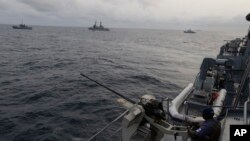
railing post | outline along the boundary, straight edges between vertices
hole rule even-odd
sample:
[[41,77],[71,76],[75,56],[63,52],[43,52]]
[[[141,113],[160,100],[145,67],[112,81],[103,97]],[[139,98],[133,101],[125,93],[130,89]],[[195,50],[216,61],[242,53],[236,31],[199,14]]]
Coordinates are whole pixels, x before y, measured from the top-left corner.
[[250,101],[250,100],[247,100],[244,104],[244,124],[248,125],[246,124],[248,124],[248,120],[247,116],[248,112],[248,104]]
[[169,98],[165,99],[167,100],[167,111],[168,117],[167,115],[168,119],[167,119],[169,122]]
[[[248,110],[248,104],[250,101],[250,84],[249,82],[248,88],[249,96],[248,94],[248,99],[249,100],[245,101],[244,106],[244,123],[242,124],[248,124],[248,118],[247,120]],[[249,76],[247,77],[249,78]],[[250,80],[250,79],[249,79],[249,80]]]
[[189,114],[188,113],[188,101],[185,101],[184,103],[185,115]]

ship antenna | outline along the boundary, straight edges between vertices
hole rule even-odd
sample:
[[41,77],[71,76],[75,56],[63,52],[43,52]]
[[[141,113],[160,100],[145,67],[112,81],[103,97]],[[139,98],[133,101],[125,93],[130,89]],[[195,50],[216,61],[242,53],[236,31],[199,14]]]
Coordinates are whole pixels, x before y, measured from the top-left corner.
[[136,102],[129,98],[124,96],[125,95],[123,95],[108,87],[102,84],[95,80],[94,80],[91,78],[81,73],[80,74],[80,75],[88,79],[89,80],[93,81],[94,82],[100,86],[106,89],[120,97],[134,104],[136,104]]

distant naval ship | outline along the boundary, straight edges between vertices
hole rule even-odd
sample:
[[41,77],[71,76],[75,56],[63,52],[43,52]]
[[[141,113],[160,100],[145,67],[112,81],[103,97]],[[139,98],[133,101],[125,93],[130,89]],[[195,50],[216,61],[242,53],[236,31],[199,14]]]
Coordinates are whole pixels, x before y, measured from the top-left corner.
[[21,29],[32,30],[32,27],[28,26],[23,23],[23,19],[22,22],[22,23],[18,25],[12,26],[13,29]]
[[102,23],[101,21],[99,26],[97,26],[97,22],[95,22],[95,24],[91,27],[87,28],[90,30],[95,31],[110,31],[110,29],[106,28],[102,25]]
[[190,29],[186,30],[185,29],[184,33],[196,33],[196,32]]
[[19,24],[21,25],[13,26],[11,27],[14,29],[21,29],[32,30],[32,27],[28,26],[24,24]]

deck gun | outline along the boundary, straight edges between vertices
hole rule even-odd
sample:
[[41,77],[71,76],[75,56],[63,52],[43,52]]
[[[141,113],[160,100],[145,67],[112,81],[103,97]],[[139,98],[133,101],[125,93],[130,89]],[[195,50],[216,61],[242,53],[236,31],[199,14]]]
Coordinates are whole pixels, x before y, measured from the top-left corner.
[[[118,103],[122,105],[123,107],[127,109],[128,112],[125,115],[123,112],[122,133],[122,140],[125,141],[129,141],[129,140],[134,134],[137,130],[143,124],[148,125],[152,125],[148,128],[151,130],[151,134],[155,134],[154,136],[152,135],[153,140],[158,141],[162,138],[163,134],[158,128],[162,128],[157,122],[162,122],[161,124],[165,124],[168,128],[172,127],[163,122],[167,119],[165,117],[165,111],[164,113],[162,102],[157,101],[155,97],[151,95],[145,95],[141,97],[139,102],[135,102],[135,101],[106,86],[95,80],[81,73],[80,74],[80,75],[94,82],[100,86],[106,89],[120,97],[122,98],[118,99]],[[99,133],[105,129],[103,129],[89,139],[88,141],[91,141]],[[106,128],[108,125],[104,127]]]
[[138,103],[131,99],[112,89],[91,78],[84,74],[80,73],[80,75],[92,81],[106,89],[120,97],[133,104],[137,104],[142,106],[144,108],[147,115],[152,117],[156,119],[165,119],[165,111],[164,113],[162,102],[160,102],[152,95],[145,95],[141,97],[139,102]]

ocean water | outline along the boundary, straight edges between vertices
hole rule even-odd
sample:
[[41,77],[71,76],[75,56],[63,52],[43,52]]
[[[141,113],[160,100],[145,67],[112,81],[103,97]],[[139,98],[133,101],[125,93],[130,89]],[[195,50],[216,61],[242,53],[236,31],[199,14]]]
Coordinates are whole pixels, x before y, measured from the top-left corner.
[[145,94],[154,94],[158,99],[168,97],[174,98],[188,83],[192,82],[199,71],[199,67],[204,57],[216,57],[219,51],[220,46],[225,43],[224,40],[233,39],[237,37],[243,37],[245,33],[230,31],[199,31],[195,34],[185,34],[180,30],[120,29],[113,29],[109,32],[95,32],[89,31],[85,28],[75,27],[36,27],[32,30],[15,30],[7,25],[0,25],[0,141],[57,141],[85,140],[95,133],[99,129],[100,129],[125,110],[116,103],[117,96],[92,82],[80,76],[80,72],[100,82],[122,94],[136,101],[141,96]]

